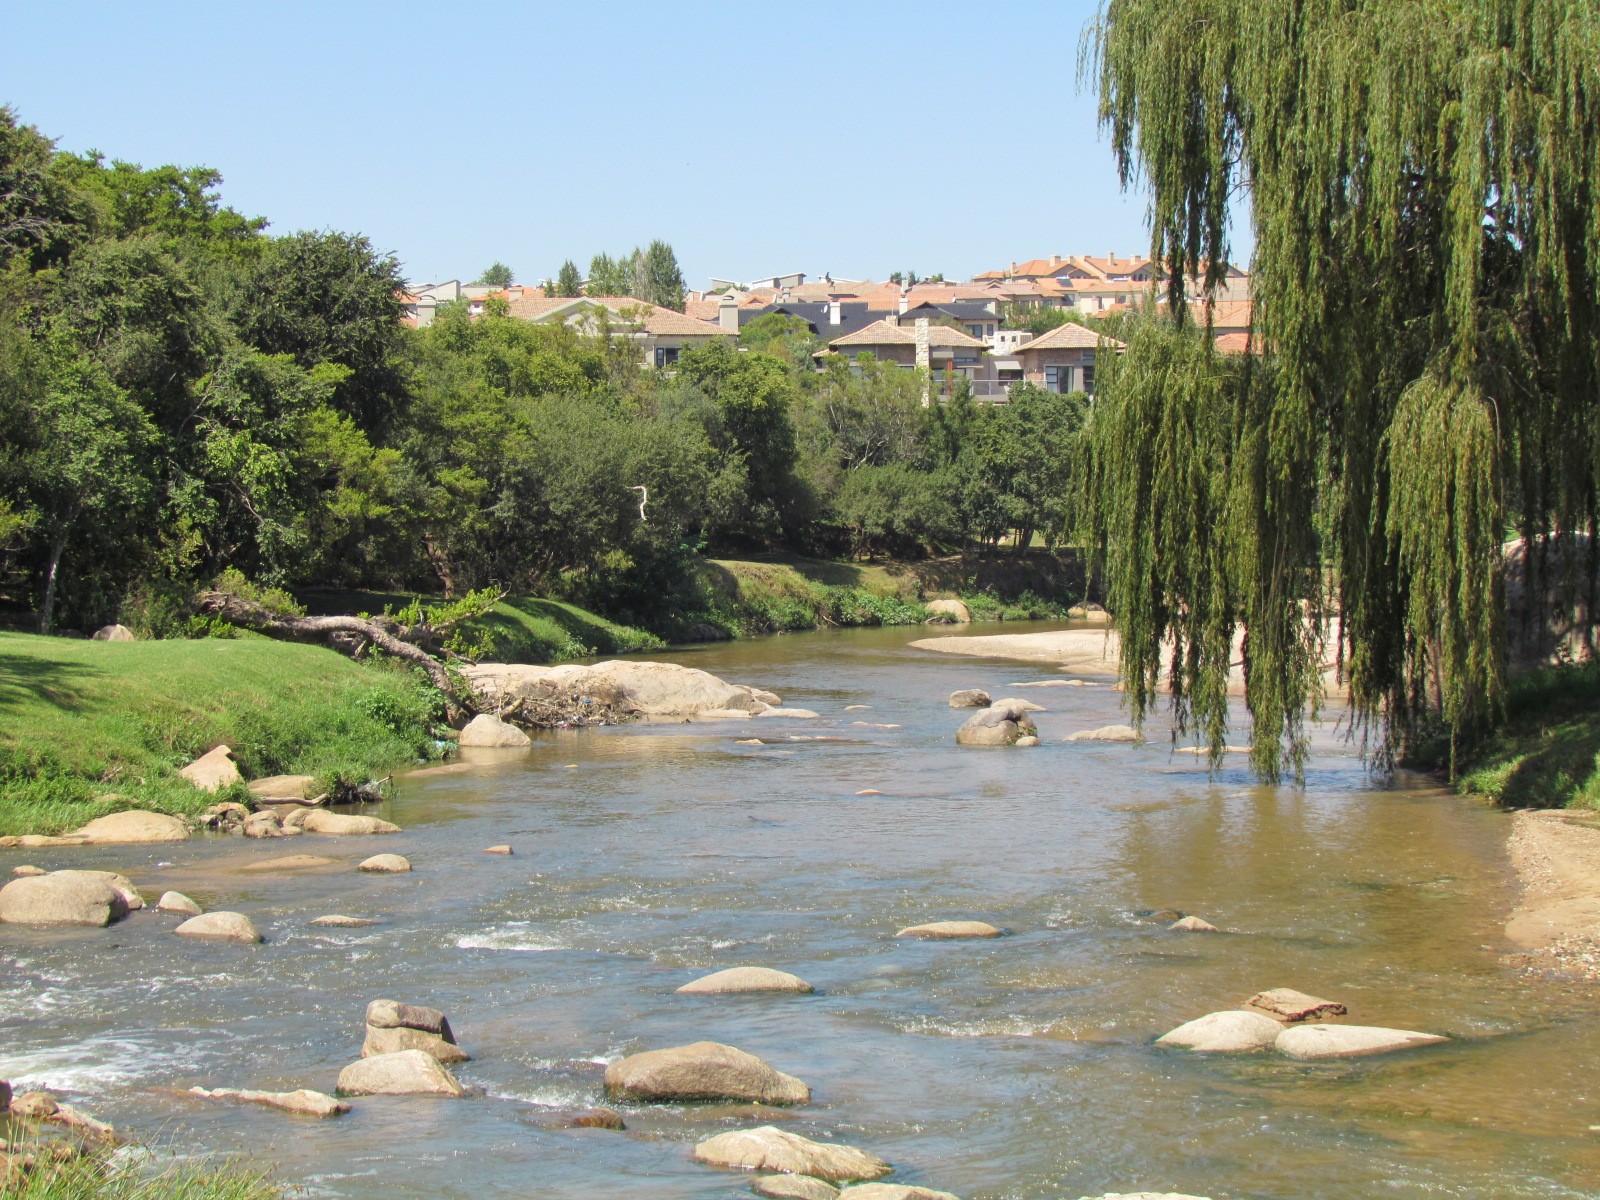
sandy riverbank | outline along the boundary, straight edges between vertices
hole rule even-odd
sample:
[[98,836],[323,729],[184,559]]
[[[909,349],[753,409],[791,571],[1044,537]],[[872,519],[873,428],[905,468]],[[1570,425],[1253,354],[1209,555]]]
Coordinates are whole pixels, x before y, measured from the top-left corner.
[[1526,810],[1514,814],[1509,850],[1524,891],[1507,924],[1507,936],[1515,945],[1549,959],[1563,969],[1578,972],[1590,978],[1600,978],[1600,827],[1592,814],[1560,810]]

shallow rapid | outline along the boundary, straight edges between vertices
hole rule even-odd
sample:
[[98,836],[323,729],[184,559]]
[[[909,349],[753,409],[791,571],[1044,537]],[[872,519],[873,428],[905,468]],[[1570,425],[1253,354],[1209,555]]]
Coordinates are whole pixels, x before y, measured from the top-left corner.
[[[1332,722],[1320,726],[1304,789],[1259,787],[1234,760],[1217,774],[1158,739],[1141,747],[1062,741],[1068,733],[1126,719],[1110,686],[1011,689],[1050,670],[912,651],[914,628],[783,636],[661,656],[772,690],[821,719],[639,725],[552,734],[466,770],[400,777],[394,799],[370,809],[406,832],[371,838],[203,839],[168,846],[0,851],[0,879],[17,863],[121,870],[151,899],[167,888],[252,916],[268,941],[255,947],[174,938],[171,919],[148,908],[109,930],[49,932],[0,925],[0,1078],[54,1088],[123,1131],[185,1152],[243,1152],[320,1197],[747,1197],[748,1179],[689,1161],[695,1140],[758,1122],[859,1146],[895,1164],[894,1182],[920,1183],[975,1200],[1091,1195],[1143,1189],[1278,1200],[1600,1196],[1596,1054],[1600,1004],[1589,987],[1532,979],[1507,964],[1502,924],[1512,891],[1502,815],[1415,778],[1377,787]],[[456,1068],[470,1099],[363,1098],[350,1116],[319,1122],[184,1097],[189,1086],[327,1090],[361,1048],[363,1008],[378,996],[440,1007],[475,1060]],[[1153,1047],[1159,1033],[1269,987],[1294,987],[1348,1004],[1351,1021],[1448,1034],[1449,1044],[1385,1057],[1312,1065],[1271,1056],[1203,1057]],[[562,1128],[567,1117],[601,1103],[604,1064],[628,1053],[707,1039],[737,1045],[812,1086],[810,1106],[756,1114],[736,1106],[620,1106],[628,1132]],[[1040,748],[958,749],[947,694],[965,686],[1036,700]],[[673,990],[711,969],[774,966],[815,984],[812,996],[692,996]],[[916,942],[892,934],[918,922],[971,917],[1009,931],[993,941]],[[325,854],[338,864],[313,872],[239,874],[240,865],[290,854]],[[1222,934],[1175,934],[1149,914],[1169,909],[1206,917]],[[361,875],[354,863],[378,850],[409,856],[412,874]],[[313,928],[325,912],[378,917],[371,928]]]

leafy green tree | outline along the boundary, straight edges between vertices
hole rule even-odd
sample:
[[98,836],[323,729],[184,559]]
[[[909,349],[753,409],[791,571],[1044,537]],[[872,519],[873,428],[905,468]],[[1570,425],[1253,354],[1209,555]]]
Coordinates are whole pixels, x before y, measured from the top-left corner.
[[585,293],[591,296],[629,296],[634,294],[634,283],[631,258],[613,260],[608,254],[596,254],[591,261]]
[[120,238],[143,236],[155,238],[165,249],[183,255],[203,254],[210,257],[250,256],[262,245],[260,235],[267,223],[264,218],[248,218],[222,204],[217,189],[223,180],[219,171],[205,167],[181,168],[169,165],[148,169],[118,159],[107,165],[103,155],[95,152],[80,156],[62,155],[57,159],[62,173],[97,207],[96,234]]
[[635,296],[651,304],[681,312],[685,306],[685,283],[672,247],[664,241],[654,240],[637,260]]
[[493,286],[499,288],[505,288],[511,286],[514,282],[514,277],[512,269],[504,263],[497,260],[484,270],[475,282],[476,284]]
[[1165,267],[1170,309],[1184,311],[1183,281],[1195,273],[1217,286],[1229,257],[1229,203],[1243,185],[1252,203],[1254,327],[1269,363],[1221,368],[1170,334],[1138,334],[1096,398],[1094,531],[1116,572],[1109,602],[1121,625],[1122,671],[1135,714],[1147,712],[1164,662],[1180,724],[1197,724],[1220,756],[1227,720],[1224,687],[1236,625],[1246,629],[1245,677],[1257,768],[1269,778],[1304,762],[1304,713],[1319,701],[1323,659],[1342,658],[1356,722],[1391,752],[1439,717],[1454,745],[1482,730],[1501,709],[1507,645],[1501,541],[1517,528],[1535,555],[1562,530],[1598,534],[1600,335],[1600,155],[1600,11],[1582,0],[1439,0],[1430,4],[1284,0],[1109,0],[1089,42],[1100,73],[1101,111],[1125,180],[1139,175],[1150,187],[1153,254]]
[[379,255],[365,237],[329,232],[308,232],[269,241],[248,273],[233,317],[240,334],[249,344],[267,354],[290,354],[305,369],[327,363],[349,368],[332,399],[333,407],[353,417],[364,431],[381,431],[403,406],[406,394],[398,293],[403,287],[398,264],[392,255]]
[[959,460],[964,506],[970,530],[982,541],[993,546],[1009,535],[1020,553],[1030,547],[1037,532],[1050,550],[1064,538],[1069,527],[1073,461],[1087,412],[1087,397],[1082,393],[1056,394],[1025,384],[1013,388],[1007,404],[986,406],[976,411],[962,446]]
[[73,186],[51,142],[31,126],[20,124],[14,109],[0,105],[0,269],[20,255],[35,270],[60,262],[75,244],[86,236],[94,208],[86,196]]
[[564,261],[554,282],[553,295],[567,297],[575,297],[583,294],[583,281],[575,264],[570,259]]

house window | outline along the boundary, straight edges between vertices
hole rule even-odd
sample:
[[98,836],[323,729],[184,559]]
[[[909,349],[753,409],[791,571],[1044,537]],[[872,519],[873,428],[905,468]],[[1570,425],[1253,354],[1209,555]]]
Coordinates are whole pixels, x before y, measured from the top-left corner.
[[994,336],[997,327],[992,323],[985,326],[985,336]]
[[1081,377],[1082,389],[1084,392],[1092,395],[1094,391],[1094,365],[1088,365],[1081,368]]
[[966,330],[972,337],[984,337],[984,326],[981,324],[966,324]]
[[1065,393],[1072,390],[1071,377],[1072,368],[1068,366],[1052,366],[1044,367],[1045,390],[1055,393]]
[[679,356],[679,348],[672,346],[656,346],[654,353],[654,365],[658,368],[663,368],[675,365]]

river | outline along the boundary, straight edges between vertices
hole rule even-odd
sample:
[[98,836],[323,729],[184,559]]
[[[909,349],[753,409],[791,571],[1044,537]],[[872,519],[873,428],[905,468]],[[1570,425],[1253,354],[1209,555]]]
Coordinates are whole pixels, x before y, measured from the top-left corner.
[[[20,862],[123,870],[152,902],[167,887],[252,916],[268,940],[252,948],[171,937],[175,919],[148,909],[107,930],[50,933],[0,925],[0,1078],[52,1087],[123,1131],[185,1153],[245,1153],[316,1197],[747,1197],[744,1178],[690,1162],[692,1142],[726,1129],[770,1121],[815,1138],[851,1142],[896,1164],[894,1177],[977,1200],[1070,1197],[1141,1188],[1256,1200],[1600,1196],[1596,1054],[1600,1009],[1591,987],[1533,979],[1507,963],[1502,924],[1511,890],[1503,816],[1414,777],[1378,785],[1330,721],[1319,726],[1304,789],[1257,786],[1237,761],[1215,775],[1167,747],[1063,743],[1066,733],[1125,719],[1109,686],[1034,688],[1041,748],[958,749],[949,691],[1049,678],[1048,670],[909,650],[922,630],[888,629],[773,637],[665,655],[819,711],[821,719],[642,725],[553,734],[471,771],[401,777],[394,799],[370,809],[406,830],[384,838],[206,839],[159,847],[0,851],[0,876]],[[332,1090],[338,1069],[359,1056],[365,1003],[379,996],[442,1007],[474,1061],[456,1068],[472,1099],[362,1098],[351,1115],[322,1123],[183,1097],[190,1086]],[[1352,1022],[1443,1032],[1450,1044],[1383,1058],[1306,1065],[1271,1056],[1207,1057],[1155,1049],[1151,1039],[1175,1025],[1280,985],[1345,1002]],[[707,1039],[734,1044],[811,1084],[812,1105],[758,1116],[732,1106],[621,1106],[627,1133],[561,1127],[575,1112],[600,1103],[603,1064],[625,1053]],[[708,970],[749,963],[798,973],[819,989],[806,997],[690,997],[672,990]],[[892,937],[901,926],[953,917],[987,920],[1010,932],[995,941],[922,943]],[[303,852],[337,858],[335,868],[288,874],[239,874],[244,863]],[[1226,932],[1178,935],[1147,914],[1166,908],[1204,916]],[[411,875],[362,876],[353,863],[381,850],[411,857]],[[379,918],[367,929],[313,928],[309,919],[333,911]],[[514,857],[481,853],[509,841]]]

